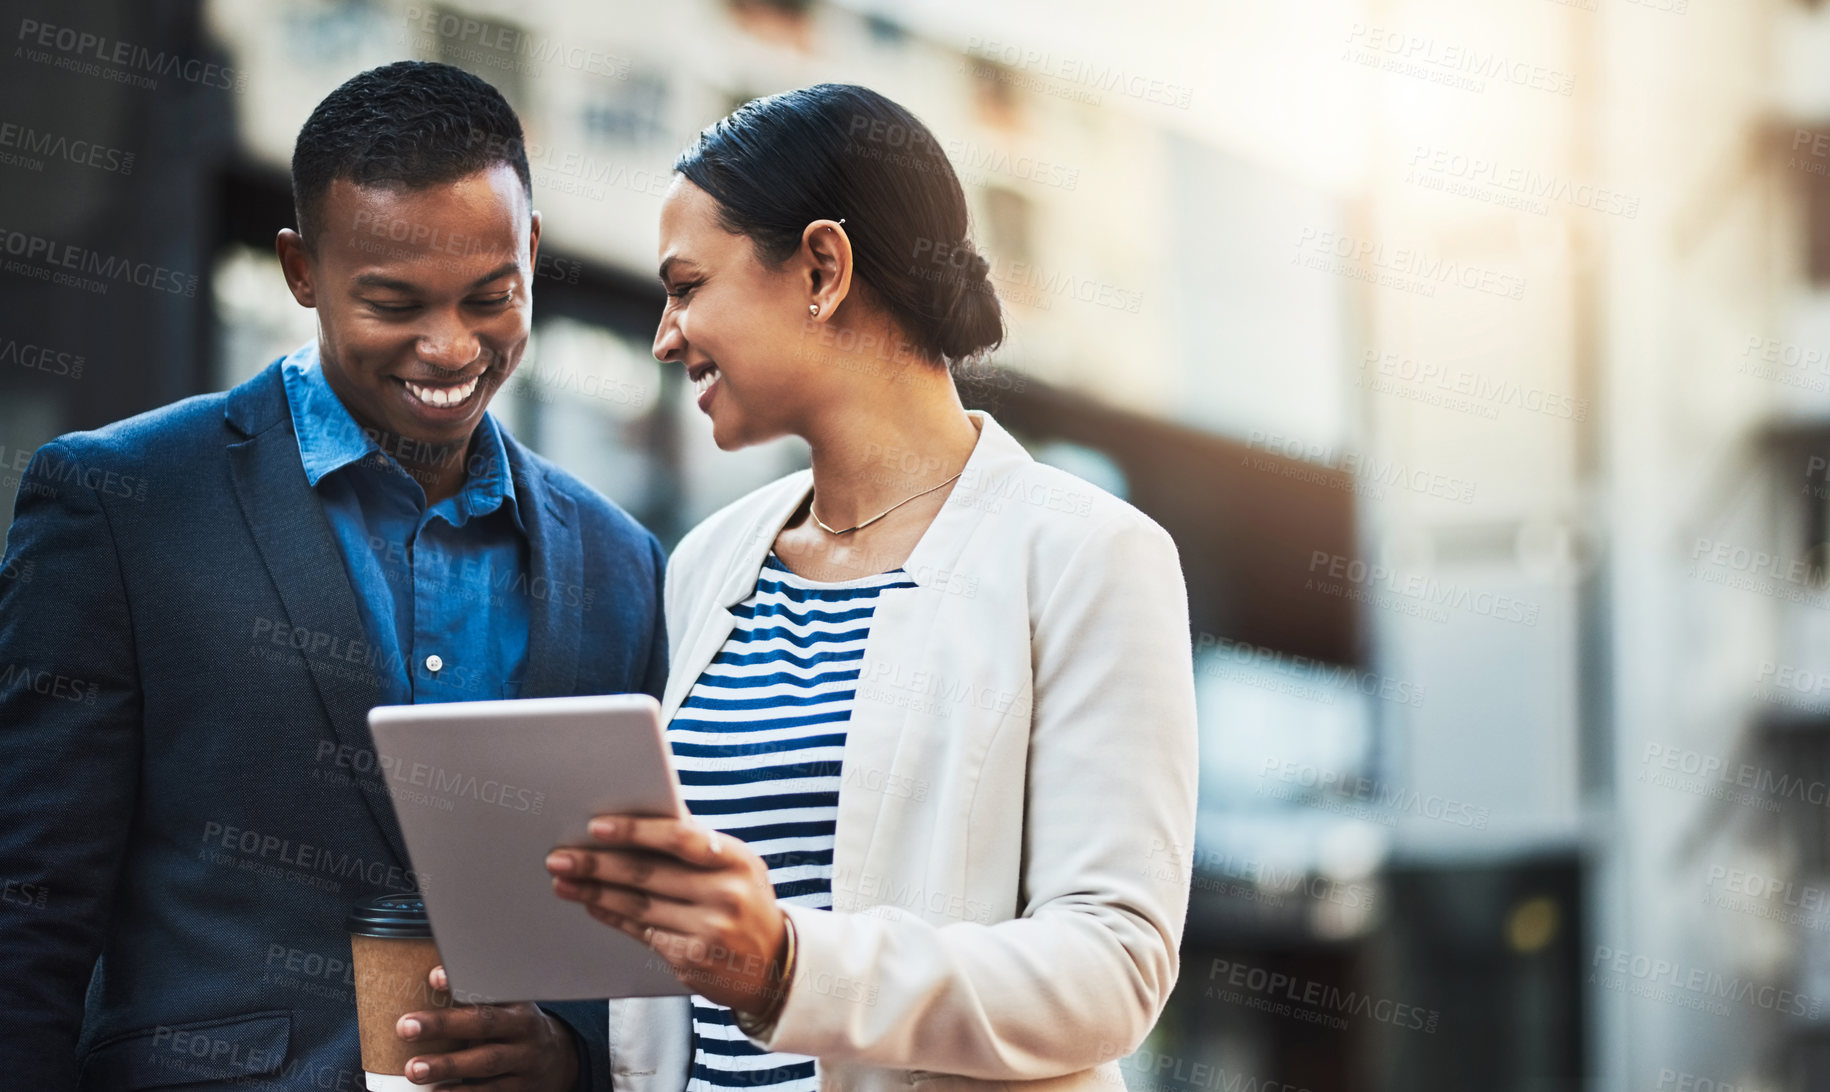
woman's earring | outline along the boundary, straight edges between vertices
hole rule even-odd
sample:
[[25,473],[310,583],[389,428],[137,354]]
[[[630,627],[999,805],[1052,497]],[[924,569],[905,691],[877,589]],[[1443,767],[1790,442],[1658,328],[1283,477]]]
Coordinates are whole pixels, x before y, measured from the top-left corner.
[[809,304],[809,311],[811,316],[816,316],[819,314],[820,308],[818,304]]

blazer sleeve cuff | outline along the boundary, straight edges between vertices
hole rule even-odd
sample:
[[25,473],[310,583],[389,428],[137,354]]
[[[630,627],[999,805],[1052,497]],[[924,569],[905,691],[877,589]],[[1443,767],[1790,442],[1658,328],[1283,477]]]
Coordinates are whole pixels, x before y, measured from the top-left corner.
[[537,1003],[537,1007],[561,1022],[569,1031],[578,1062],[578,1079],[573,1092],[611,1092],[606,1005],[603,1001]]
[[876,1003],[877,986],[848,977],[841,968],[847,915],[800,905],[783,905],[782,910],[791,918],[796,935],[796,953],[785,998],[771,1026],[754,1033],[740,1027],[753,1044],[764,1049],[819,1057],[830,1052],[835,1029],[843,1029],[855,1023],[850,1010],[859,1005],[872,1006]]

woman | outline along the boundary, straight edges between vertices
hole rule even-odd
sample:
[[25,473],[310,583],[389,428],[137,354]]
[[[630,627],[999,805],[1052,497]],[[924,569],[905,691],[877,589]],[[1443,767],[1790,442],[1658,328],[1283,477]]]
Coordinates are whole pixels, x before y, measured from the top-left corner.
[[822,85],[750,102],[707,130],[681,158],[661,213],[660,274],[668,294],[653,351],[686,369],[722,450],[793,433],[810,443],[813,464],[719,511],[680,542],[665,588],[673,671],[662,707],[691,821],[600,816],[592,833],[611,849],[554,852],[555,891],[654,949],[697,996],[611,1002],[611,1064],[618,1091],[697,1092],[760,1085],[781,1089],[983,1088],[988,1082],[1051,1080],[1050,1088],[1121,1088],[1114,1059],[1135,1048],[1155,1021],[1176,978],[1195,805],[1195,721],[1184,582],[1170,537],[1130,505],[1030,458],[989,414],[964,410],[947,367],[997,345],[1004,331],[987,264],[966,239],[967,209],[957,178],[926,126],[893,102],[860,86]]

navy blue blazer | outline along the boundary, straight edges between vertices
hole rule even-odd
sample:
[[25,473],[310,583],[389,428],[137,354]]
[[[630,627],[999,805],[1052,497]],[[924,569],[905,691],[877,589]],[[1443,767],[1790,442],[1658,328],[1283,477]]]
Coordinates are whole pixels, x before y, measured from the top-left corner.
[[[228,1079],[278,1089],[363,1089],[344,914],[357,902],[414,886],[410,863],[365,719],[377,699],[380,672],[368,663],[355,594],[322,509],[306,483],[277,363],[233,391],[188,399],[93,432],[65,435],[39,449],[24,475],[0,573],[0,1084],[46,1092],[198,1087]],[[663,691],[667,652],[662,604],[663,553],[654,537],[601,494],[504,436],[530,542],[531,628],[523,696]],[[586,1043],[585,1089],[610,1090],[603,1002],[547,1003]]]

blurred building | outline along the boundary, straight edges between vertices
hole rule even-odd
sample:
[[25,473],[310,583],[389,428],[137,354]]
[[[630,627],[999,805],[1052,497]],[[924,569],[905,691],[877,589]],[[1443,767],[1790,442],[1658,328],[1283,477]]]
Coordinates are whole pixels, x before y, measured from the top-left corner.
[[[1176,1001],[1125,1072],[1132,1088],[1804,1090],[1830,1085],[1830,600],[1823,587],[1830,484],[1830,13],[1804,0],[1303,0],[1272,6],[1159,1],[1145,20],[1090,5],[691,0],[651,5],[479,0],[219,0],[62,9],[12,3],[6,26],[59,24],[185,59],[176,70],[103,78],[55,46],[25,44],[6,65],[0,190],[10,230],[164,272],[163,288],[117,280],[97,291],[8,266],[0,283],[0,483],[11,493],[30,450],[53,436],[238,382],[315,333],[281,283],[271,238],[292,216],[286,169],[295,133],[317,100],[358,70],[405,57],[448,60],[491,80],[522,113],[544,231],[533,348],[495,410],[512,431],[625,506],[670,542],[722,503],[806,460],[797,443],[720,454],[677,372],[653,361],[655,221],[674,157],[698,129],[750,97],[826,80],[868,83],[924,118],[959,169],[1010,325],[1009,342],[961,384],[1046,459],[1132,500],[1175,534],[1189,580],[1203,732],[1200,840],[1148,864],[1186,871],[1193,897]],[[83,162],[35,153],[4,122],[100,147]]]

